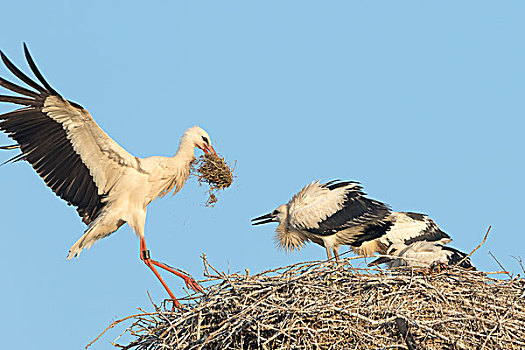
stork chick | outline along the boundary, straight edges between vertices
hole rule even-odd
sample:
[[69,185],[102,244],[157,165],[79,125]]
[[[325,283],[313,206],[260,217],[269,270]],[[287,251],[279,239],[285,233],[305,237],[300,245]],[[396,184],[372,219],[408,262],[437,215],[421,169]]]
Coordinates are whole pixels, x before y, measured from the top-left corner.
[[173,157],[156,156],[142,159],[131,155],[107,135],[96,123],[88,112],[78,104],[65,99],[48,84],[39,71],[24,44],[25,56],[30,67],[40,84],[31,79],[21,71],[0,51],[2,61],[11,72],[32,89],[23,88],[0,77],[0,86],[23,96],[0,96],[0,101],[25,106],[18,110],[0,115],[0,129],[18,143],[2,149],[12,149],[18,145],[22,153],[12,158],[12,162],[26,160],[58,196],[76,208],[87,228],[83,235],[70,249],[68,259],[78,256],[84,248],[88,248],[99,239],[109,236],[127,222],[140,239],[140,257],[156,276],[174,301],[175,306],[181,306],[156,269],[155,265],[184,279],[187,286],[197,291],[201,289],[193,279],[166,265],[151,259],[146,246],[144,231],[147,205],[155,199],[171,192],[177,193],[183,186],[188,178],[191,162],[195,159],[194,150],[197,146],[206,153],[215,154],[208,133],[198,126],[191,127],[184,132],[177,151]]
[[286,204],[280,206],[270,213],[253,219],[251,224],[258,225],[273,222],[278,222],[275,239],[279,247],[288,251],[298,250],[304,247],[306,243],[310,241],[325,247],[328,259],[332,257],[331,250],[339,260],[338,252],[340,245],[349,245],[355,253],[365,256],[371,256],[375,253],[385,254],[388,248],[395,243],[402,243],[407,244],[420,240],[437,241],[443,243],[447,243],[451,241],[449,236],[438,227],[428,216],[416,213],[398,212],[391,212],[386,204],[366,197],[359,183],[351,181],[333,181],[323,184],[317,181],[308,185],[301,190]]
[[382,264],[384,263],[391,267],[409,266],[414,267],[430,267],[437,264],[443,264],[447,266],[457,265],[467,269],[475,269],[466,253],[460,251],[454,248],[446,246],[437,242],[423,241],[418,241],[410,244],[396,243],[391,245],[386,253],[388,256],[378,258],[369,264],[369,266]]
[[258,225],[273,222],[278,222],[275,239],[279,247],[288,251],[298,250],[304,247],[307,242],[311,241],[325,247],[328,260],[332,258],[332,251],[337,259],[339,259],[338,252],[340,245],[349,245],[357,251],[364,249],[363,244],[369,250],[375,251],[380,248],[369,247],[366,243],[380,237],[384,233],[378,228],[385,224],[384,219],[389,216],[390,210],[386,205],[380,202],[366,197],[359,183],[351,181],[333,181],[323,184],[317,181],[308,185],[301,190],[286,204],[280,206],[270,213],[253,219],[251,224]]

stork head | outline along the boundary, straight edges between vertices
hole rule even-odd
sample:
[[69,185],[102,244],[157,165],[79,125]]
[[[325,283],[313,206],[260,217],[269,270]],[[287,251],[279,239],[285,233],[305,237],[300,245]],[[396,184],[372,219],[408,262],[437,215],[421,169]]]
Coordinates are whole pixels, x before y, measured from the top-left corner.
[[194,147],[197,147],[207,154],[217,154],[211,144],[211,140],[207,132],[203,129],[198,126],[194,126],[188,129],[187,129],[185,133],[183,138],[189,142],[193,143]]
[[252,225],[258,225],[273,222],[279,222],[275,234],[275,241],[279,248],[286,250],[286,252],[298,250],[304,247],[308,239],[303,233],[298,230],[289,228],[289,204],[285,204],[280,206],[270,213],[252,219]]
[[288,206],[286,205],[282,205],[280,206],[270,213],[260,216],[251,220],[252,221],[252,225],[259,225],[268,223],[272,222],[276,222],[281,223],[285,221],[288,215]]

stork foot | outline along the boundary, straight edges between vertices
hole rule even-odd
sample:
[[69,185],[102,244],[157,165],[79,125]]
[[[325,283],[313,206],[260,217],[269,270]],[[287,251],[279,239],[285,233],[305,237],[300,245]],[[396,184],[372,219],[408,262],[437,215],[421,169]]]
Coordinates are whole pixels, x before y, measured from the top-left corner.
[[204,293],[204,291],[202,287],[190,276],[185,276],[187,277],[182,277],[184,280],[186,284],[187,288],[190,288],[196,292]]
[[200,285],[190,276],[175,269],[167,265],[151,259],[149,250],[147,249],[146,244],[144,237],[141,237],[140,242],[140,258],[152,271],[159,280],[163,286],[170,296],[173,301],[173,306],[182,311],[182,306],[179,302],[175,297],[173,293],[162,278],[159,273],[155,267],[156,266],[161,268],[172,273],[177,276],[183,279],[187,287],[197,292],[205,293]]
[[142,258],[142,255],[141,258],[144,262],[152,271],[159,280],[163,286],[170,296],[173,302],[173,310],[176,306],[177,309],[182,310],[183,308],[182,306],[173,293],[162,278],[157,270],[153,265],[154,265],[152,260],[148,258]]
[[430,265],[429,269],[431,273],[436,273],[438,274],[449,269],[449,267],[447,264],[440,262],[436,262],[438,261],[434,262]]
[[185,274],[167,265],[154,260],[150,259],[151,263],[170,272],[183,279],[187,287],[195,291],[195,292],[199,292],[204,293],[204,291],[202,288],[192,277]]

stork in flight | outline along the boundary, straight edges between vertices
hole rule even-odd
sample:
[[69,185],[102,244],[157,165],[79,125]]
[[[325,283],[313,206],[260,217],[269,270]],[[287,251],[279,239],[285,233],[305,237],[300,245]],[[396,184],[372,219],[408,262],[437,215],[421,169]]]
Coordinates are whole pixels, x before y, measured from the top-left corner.
[[275,239],[279,247],[288,251],[301,249],[310,241],[325,247],[328,259],[332,259],[331,250],[339,261],[338,252],[340,245],[348,245],[359,255],[370,256],[376,253],[385,254],[388,248],[395,243],[409,244],[421,240],[440,242],[444,244],[451,241],[450,237],[437,226],[428,216],[416,213],[392,212],[386,204],[366,197],[359,183],[351,181],[333,181],[323,184],[318,180],[303,188],[286,204],[280,206],[270,213],[253,219],[251,224],[258,225],[273,222],[278,222]]
[[181,306],[154,266],[162,268],[184,279],[187,286],[197,291],[201,290],[200,286],[190,277],[164,264],[151,259],[145,240],[145,225],[147,205],[157,198],[162,197],[173,191],[177,193],[183,186],[188,177],[196,146],[205,152],[215,154],[209,135],[197,125],[187,129],[180,140],[179,148],[173,157],[159,157],[138,158],[124,150],[101,129],[86,110],[76,103],[66,100],[51,87],[41,75],[24,43],[25,58],[40,84],[34,81],[21,71],[0,51],[2,61],[13,74],[32,89],[24,88],[0,77],[0,85],[9,90],[23,96],[10,96],[0,95],[0,101],[25,106],[20,109],[0,115],[0,129],[16,141],[16,145],[2,147],[6,149],[20,148],[22,153],[7,161],[26,160],[58,196],[76,208],[87,228],[82,236],[70,249],[67,259],[78,256],[84,248],[88,248],[98,240],[108,236],[127,222],[140,239],[140,257],[156,276],[174,301],[176,306]]
[[443,264],[447,266],[456,265],[468,269],[476,269],[466,254],[456,249],[436,242],[426,241],[418,241],[410,244],[396,243],[391,245],[386,253],[388,256],[380,257],[369,264],[369,266],[377,265],[385,263],[390,267],[410,266],[413,267],[430,267],[435,264]]

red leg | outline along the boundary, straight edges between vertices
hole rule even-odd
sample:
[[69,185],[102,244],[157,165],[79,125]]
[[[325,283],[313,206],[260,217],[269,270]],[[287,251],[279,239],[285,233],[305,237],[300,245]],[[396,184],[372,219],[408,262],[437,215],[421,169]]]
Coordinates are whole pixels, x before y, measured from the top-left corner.
[[154,260],[150,259],[151,263],[168,271],[183,279],[185,282],[187,287],[192,289],[197,292],[203,292],[203,290],[201,286],[197,284],[193,278],[182,273],[164,264]]
[[189,276],[185,275],[166,265],[151,259],[149,256],[149,252],[147,249],[145,239],[142,237],[140,241],[140,257],[144,262],[153,272],[157,277],[168,293],[173,300],[176,306],[180,308],[180,304],[175,297],[158,272],[153,265],[160,267],[174,274],[179,277],[183,278],[188,288],[191,288],[196,291],[203,291],[201,287]]
[[179,308],[177,309],[181,309],[183,308],[167,285],[158,272],[149,260],[151,259],[143,259],[141,255],[141,258],[144,262],[153,272],[159,280],[170,296],[173,301],[175,307]]
[[340,260],[339,256],[338,251],[337,249],[333,248],[333,252],[336,259],[337,264],[339,264]]

